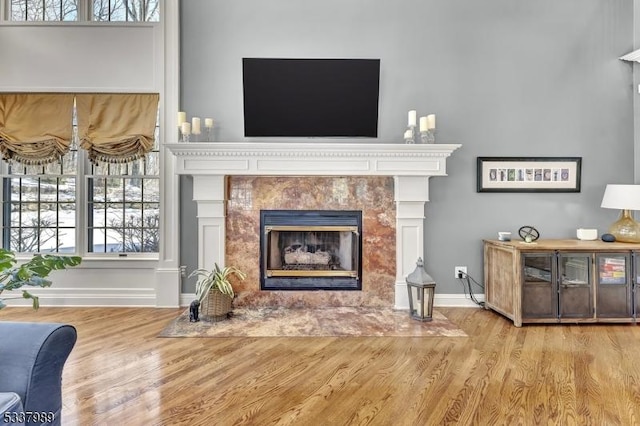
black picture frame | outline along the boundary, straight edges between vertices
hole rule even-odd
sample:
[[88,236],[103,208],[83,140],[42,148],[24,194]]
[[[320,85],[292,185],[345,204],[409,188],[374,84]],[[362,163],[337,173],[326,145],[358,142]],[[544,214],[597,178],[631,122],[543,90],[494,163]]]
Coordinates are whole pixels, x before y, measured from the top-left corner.
[[477,192],[581,192],[581,169],[582,157],[477,157]]

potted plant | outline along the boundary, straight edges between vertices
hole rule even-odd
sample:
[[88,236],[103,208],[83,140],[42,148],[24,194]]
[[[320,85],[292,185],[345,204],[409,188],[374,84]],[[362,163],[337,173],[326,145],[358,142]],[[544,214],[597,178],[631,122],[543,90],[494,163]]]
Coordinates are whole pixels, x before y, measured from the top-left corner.
[[199,303],[202,314],[215,320],[227,317],[232,310],[231,303],[235,295],[235,293],[230,279],[233,275],[242,280],[246,279],[246,274],[234,266],[229,266],[221,267],[215,262],[213,270],[202,269],[202,268],[194,270],[188,277],[199,277],[196,286],[196,299]]
[[22,290],[22,296],[12,296],[6,297],[1,295],[5,290],[9,291],[19,289],[24,286],[43,287],[51,287],[52,281],[46,278],[52,270],[61,270],[81,264],[81,257],[75,256],[42,255],[36,254],[26,262],[19,265],[15,258],[15,254],[9,250],[0,247],[0,310],[6,306],[3,300],[19,298],[32,299],[34,309],[38,309],[39,305],[39,298],[26,290]]

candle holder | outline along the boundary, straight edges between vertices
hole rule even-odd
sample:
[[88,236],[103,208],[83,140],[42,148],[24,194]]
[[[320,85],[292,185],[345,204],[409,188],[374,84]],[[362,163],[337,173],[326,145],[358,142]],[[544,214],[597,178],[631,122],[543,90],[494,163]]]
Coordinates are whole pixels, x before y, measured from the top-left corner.
[[406,144],[414,144],[415,142],[415,126],[408,126],[407,129],[404,134],[404,139]]
[[425,144],[431,144],[435,143],[435,129],[428,129],[425,131],[421,131],[420,134],[420,138],[422,143]]
[[186,143],[190,142],[190,132],[181,132],[181,142]]
[[207,142],[212,142],[213,140],[213,126],[209,127],[205,127],[205,137]]

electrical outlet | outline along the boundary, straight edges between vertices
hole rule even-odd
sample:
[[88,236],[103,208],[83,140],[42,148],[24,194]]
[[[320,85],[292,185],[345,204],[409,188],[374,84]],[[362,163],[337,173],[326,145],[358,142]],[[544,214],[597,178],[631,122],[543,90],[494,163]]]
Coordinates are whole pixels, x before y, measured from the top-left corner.
[[459,278],[460,279],[464,278],[467,274],[467,267],[465,266],[455,266],[454,270],[455,278]]

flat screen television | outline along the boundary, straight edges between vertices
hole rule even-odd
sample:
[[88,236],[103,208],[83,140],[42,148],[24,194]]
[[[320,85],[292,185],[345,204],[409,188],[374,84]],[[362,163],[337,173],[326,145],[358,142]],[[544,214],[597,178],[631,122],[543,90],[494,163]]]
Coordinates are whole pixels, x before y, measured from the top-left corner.
[[377,137],[380,64],[380,59],[296,59],[274,58],[243,58],[244,131],[246,137]]

